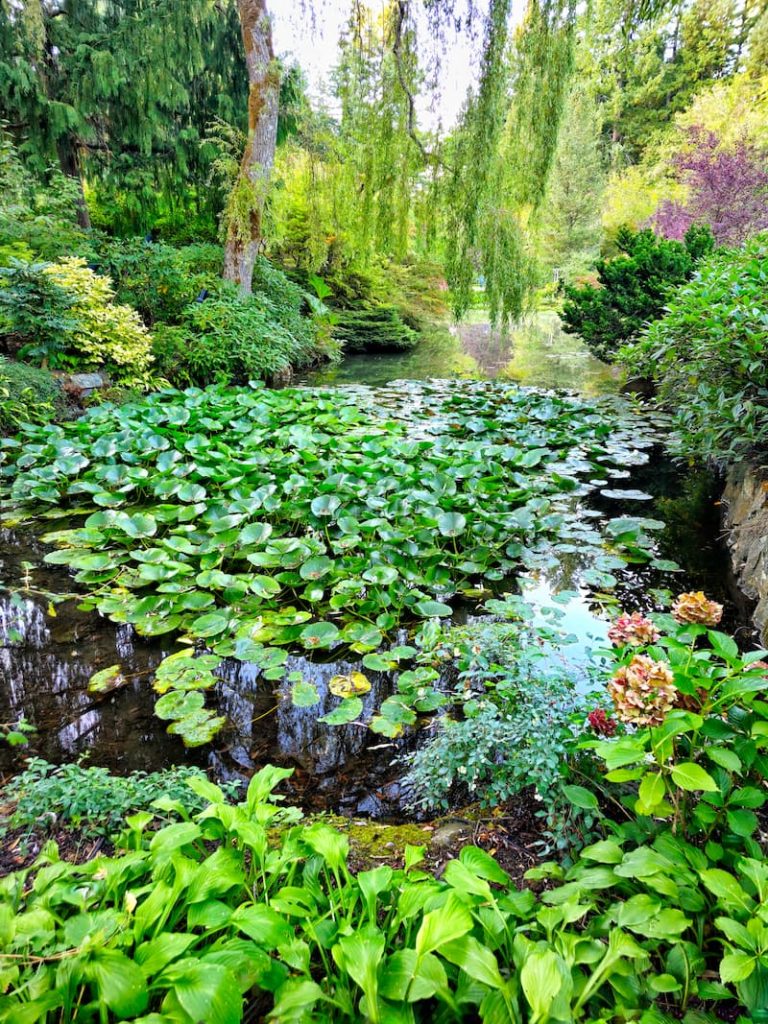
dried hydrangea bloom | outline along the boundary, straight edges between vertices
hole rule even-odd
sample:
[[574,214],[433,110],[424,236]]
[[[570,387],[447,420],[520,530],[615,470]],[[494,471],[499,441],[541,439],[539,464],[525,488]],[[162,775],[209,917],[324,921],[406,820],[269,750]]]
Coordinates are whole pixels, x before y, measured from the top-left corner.
[[659,639],[659,632],[653,623],[639,612],[634,612],[630,614],[624,613],[609,627],[608,638],[614,646],[623,646],[627,645],[638,646],[654,643]]
[[682,624],[699,624],[707,626],[715,626],[721,621],[724,606],[707,598],[702,591],[681,594],[675,601],[672,607],[672,614],[677,621]]
[[608,684],[608,690],[614,702],[618,718],[625,723],[642,726],[660,724],[676,702],[679,693],[673,683],[673,675],[667,663],[655,661],[645,655],[636,655],[628,665],[619,669]]
[[610,737],[614,735],[617,728],[617,724],[616,720],[607,716],[605,710],[601,708],[597,708],[588,714],[587,719],[590,726],[596,734]]

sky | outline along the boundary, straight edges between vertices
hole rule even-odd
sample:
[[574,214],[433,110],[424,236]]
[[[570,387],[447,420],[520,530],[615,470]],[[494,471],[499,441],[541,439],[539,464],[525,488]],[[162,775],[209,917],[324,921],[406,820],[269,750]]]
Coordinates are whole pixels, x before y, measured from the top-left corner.
[[[339,37],[348,20],[351,4],[350,0],[272,0],[269,9],[272,15],[274,47],[278,54],[292,54],[308,75],[311,93],[316,96],[322,94],[323,84],[337,60],[337,45]],[[467,33],[460,35],[450,30],[446,35],[445,46],[441,56],[438,88],[433,95],[420,97],[418,103],[419,124],[431,131],[441,125],[447,129],[455,124],[464,101],[468,87],[476,83],[479,69],[479,41],[470,39]],[[419,49],[427,59],[435,49],[425,22],[418,25]],[[365,5],[375,12],[383,9],[387,0],[361,0]]]

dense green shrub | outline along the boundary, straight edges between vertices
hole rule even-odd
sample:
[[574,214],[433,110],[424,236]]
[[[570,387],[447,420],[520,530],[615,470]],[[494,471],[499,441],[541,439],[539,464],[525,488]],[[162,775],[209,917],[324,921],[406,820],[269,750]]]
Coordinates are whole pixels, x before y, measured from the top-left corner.
[[659,317],[671,292],[690,278],[698,261],[712,249],[714,241],[708,228],[693,227],[687,232],[684,243],[658,238],[650,229],[634,232],[627,228],[619,229],[616,241],[621,255],[609,260],[599,260],[596,266],[600,286],[565,286],[566,301],[563,308],[562,319],[566,330],[579,335],[597,356],[606,361],[613,361],[620,346],[638,335],[645,325]]
[[204,802],[188,787],[189,780],[206,776],[201,769],[191,766],[178,766],[159,772],[133,772],[125,776],[111,775],[105,768],[74,763],[56,766],[40,758],[29,758],[23,772],[13,778],[3,791],[14,805],[7,823],[11,828],[32,829],[63,825],[75,827],[81,835],[110,835],[117,831],[128,814],[149,808],[156,800],[163,799],[168,810],[170,801],[177,801],[190,813],[203,808]]
[[66,412],[66,403],[59,381],[49,372],[0,356],[0,432],[6,433],[13,432],[22,423],[44,423],[61,417]]
[[343,351],[351,353],[377,351],[397,351],[411,349],[418,343],[418,334],[402,320],[397,308],[392,305],[384,305],[371,308],[362,308],[339,311],[333,335],[342,343]]
[[0,268],[0,344],[45,367],[75,369],[104,367],[118,378],[138,380],[147,373],[151,359],[151,338],[134,309],[112,302],[114,293],[108,278],[94,273],[82,259],[72,258],[55,263],[31,263],[15,260],[8,266]]
[[[311,321],[276,308],[274,303],[260,295],[244,298],[228,288],[202,302],[191,302],[182,312],[179,324],[175,326],[157,325],[155,329],[155,349],[158,373],[175,384],[246,383],[250,380],[268,379],[291,373],[290,369],[310,365],[318,357]],[[292,331],[278,316],[292,325]]]
[[89,256],[92,251],[90,237],[76,225],[77,206],[80,199],[79,186],[75,180],[54,169],[49,170],[44,178],[37,177],[26,170],[10,137],[0,129],[0,265],[12,258],[31,260],[53,260],[72,255]]
[[677,446],[685,455],[730,460],[768,446],[768,234],[762,234],[739,249],[717,251],[704,262],[691,282],[675,293],[664,316],[653,324],[641,339],[622,350],[621,359],[631,373],[654,378],[660,403],[673,411]]
[[571,720],[580,709],[582,720],[586,715],[586,699],[574,689],[573,682],[549,663],[541,645],[542,636],[512,621],[455,630],[444,639],[458,667],[458,679],[450,700],[462,714],[460,718],[444,716],[435,738],[415,752],[409,774],[409,790],[415,794],[415,803],[425,810],[448,809],[452,804],[479,800],[485,806],[499,806],[531,785],[551,808],[566,777],[568,757],[573,753],[575,731]]
[[[231,286],[217,278],[209,279],[200,273],[195,279],[195,294],[201,284],[209,286],[212,293],[200,301],[189,301],[167,325],[156,324],[154,346],[158,373],[176,385],[205,384],[216,382],[244,383],[252,379],[268,379],[288,375],[292,369],[308,366],[330,353],[319,334],[306,293],[266,259],[260,258],[255,266],[252,295],[244,298]],[[196,269],[209,269],[220,250],[214,246],[194,246],[178,252],[178,265]]]
[[99,270],[111,278],[116,290],[115,297],[117,301],[135,307],[148,327],[158,321],[176,322],[183,310],[198,294],[204,282],[181,257],[181,250],[167,244],[147,242],[142,237],[110,241],[100,248]]

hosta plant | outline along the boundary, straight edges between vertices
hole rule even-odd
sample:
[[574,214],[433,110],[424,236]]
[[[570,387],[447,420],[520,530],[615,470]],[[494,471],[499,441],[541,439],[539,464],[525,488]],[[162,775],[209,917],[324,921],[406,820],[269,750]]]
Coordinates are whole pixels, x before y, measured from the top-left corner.
[[406,847],[402,868],[384,864],[354,875],[349,871],[347,838],[324,823],[301,825],[299,812],[281,808],[273,787],[291,772],[267,766],[253,777],[244,802],[232,806],[215,786],[199,778],[189,783],[208,805],[192,817],[153,831],[149,811],[129,818],[116,855],[74,866],[61,861],[51,845],[33,868],[0,879],[0,1020],[21,1024],[53,1021],[234,1024],[247,1016],[282,1022],[501,1022],[535,1024],[629,1020],[658,1021],[665,1010],[678,1019],[690,1008],[714,1010],[722,999],[741,1006],[759,1023],[767,973],[768,869],[761,860],[744,857],[733,870],[712,867],[700,850],[668,831],[644,847],[613,838],[592,845],[569,871],[550,864],[530,873],[550,883],[541,895],[511,887],[508,877],[490,855],[470,845],[448,863],[439,881],[422,869],[423,847]]

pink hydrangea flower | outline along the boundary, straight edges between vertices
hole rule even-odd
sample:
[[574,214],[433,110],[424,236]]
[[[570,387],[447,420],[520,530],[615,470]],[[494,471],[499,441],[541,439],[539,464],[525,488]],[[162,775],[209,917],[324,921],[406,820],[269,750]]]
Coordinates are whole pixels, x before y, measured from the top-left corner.
[[671,669],[666,663],[656,661],[644,655],[635,655],[629,665],[619,668],[608,685],[608,690],[614,702],[618,719],[628,724],[643,726],[660,724],[668,712],[675,705],[678,695]]
[[643,646],[656,642],[660,636],[659,632],[653,623],[639,612],[634,612],[630,614],[624,612],[610,627],[608,631],[608,638],[614,646]]

